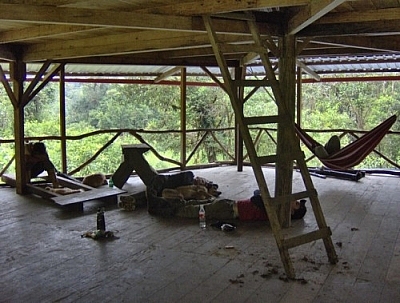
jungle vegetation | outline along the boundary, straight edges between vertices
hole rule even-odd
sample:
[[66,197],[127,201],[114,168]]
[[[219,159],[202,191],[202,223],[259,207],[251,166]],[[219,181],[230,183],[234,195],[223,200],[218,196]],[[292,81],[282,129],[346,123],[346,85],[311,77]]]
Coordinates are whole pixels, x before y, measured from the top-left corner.
[[[66,120],[67,136],[77,136],[101,130],[115,130],[108,133],[102,133],[79,140],[67,140],[67,158],[68,172],[74,170],[87,160],[114,136],[118,129],[145,130],[139,135],[164,157],[176,161],[180,161],[180,120],[181,110],[179,86],[111,84],[99,83],[70,83],[66,82]],[[304,129],[325,130],[333,130],[328,132],[311,134],[320,142],[326,142],[331,135],[341,133],[333,131],[337,129],[369,130],[391,115],[400,113],[400,82],[390,81],[375,82],[337,82],[310,84],[302,84],[301,124]],[[187,155],[190,153],[208,129],[212,129],[215,139],[210,135],[206,136],[197,152],[191,158],[187,165],[200,164],[231,160],[218,142],[232,155],[234,154],[234,115],[228,97],[221,88],[206,86],[187,86]],[[60,116],[59,83],[51,82],[25,107],[25,137],[60,136]],[[121,162],[121,144],[135,144],[140,142],[128,132],[124,132],[90,164],[77,172],[76,177],[95,172],[113,173]],[[260,89],[244,105],[245,116],[276,114],[277,109],[271,93],[268,89]],[[0,87],[0,139],[13,139],[13,108],[3,87]],[[276,134],[273,124],[267,132],[257,127],[252,131],[255,139],[260,134],[258,149],[262,154],[274,154]],[[387,135],[379,146],[379,150],[396,163],[400,163],[400,135]],[[61,168],[60,142],[56,140],[45,140],[50,156],[57,168]],[[14,144],[4,144],[0,145],[0,168],[4,167],[14,154]],[[391,167],[382,159],[372,154],[359,166],[366,168]],[[172,167],[171,163],[160,160],[150,152],[146,152],[146,159],[157,169]],[[309,161],[309,166],[321,166],[318,160]],[[397,121],[391,130],[400,131],[400,123]],[[344,137],[341,144],[344,145],[354,138]],[[188,81],[201,81],[201,79],[188,79]],[[305,155],[310,154],[304,146]],[[8,170],[13,171],[13,164]]]

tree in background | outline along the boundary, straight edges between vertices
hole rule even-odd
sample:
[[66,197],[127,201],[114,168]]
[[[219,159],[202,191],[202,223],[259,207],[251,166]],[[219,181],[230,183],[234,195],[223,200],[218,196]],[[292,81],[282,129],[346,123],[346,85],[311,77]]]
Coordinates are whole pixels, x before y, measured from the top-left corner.
[[[232,127],[233,113],[231,109],[226,96],[220,88],[216,87],[206,87],[197,86],[193,87],[189,87],[187,91],[187,128],[196,129],[214,129],[219,128]],[[201,162],[212,163],[218,161],[218,151],[220,147],[214,139],[208,136],[205,141],[203,147],[205,158],[201,158],[197,157],[197,161]],[[188,145],[192,147],[200,140],[201,133],[197,133],[195,137],[188,136]],[[226,143],[229,150],[228,144],[232,140],[227,140],[227,135],[224,131],[223,133],[215,133],[219,141]]]
[[[152,131],[175,130],[175,132],[158,134],[150,132],[142,135],[144,139],[152,144],[164,156],[179,161],[180,141],[180,86],[150,85],[133,85],[94,83],[66,83],[67,135],[79,135],[102,129],[142,129]],[[391,82],[303,84],[302,127],[314,129],[370,129],[391,115],[400,112],[400,82]],[[219,87],[190,86],[187,90],[187,130],[234,127],[234,115],[227,95]],[[59,108],[58,83],[50,83],[26,107],[25,136],[40,136],[59,135]],[[88,159],[110,139],[114,134],[105,134],[78,141],[67,141],[68,170],[76,168]],[[87,168],[81,171],[79,175],[100,171],[107,173],[113,173],[121,161],[121,144],[132,144],[138,142],[133,136],[127,135],[121,137],[109,147]],[[244,105],[245,116],[275,115],[277,111],[271,92],[260,89]],[[0,135],[2,139],[12,139],[14,134],[13,129],[13,108],[3,88],[0,89],[0,110],[1,124]],[[189,164],[194,164],[226,160],[218,144],[209,137]],[[400,141],[399,135],[384,139],[379,147],[381,151],[398,162],[400,161],[399,147]],[[234,131],[220,131],[214,133],[226,149],[233,153],[234,147]],[[48,150],[58,169],[61,165],[60,144],[56,141],[47,141]],[[0,163],[3,167],[14,153],[14,144],[1,144],[0,149]],[[262,137],[259,150],[273,153],[275,146],[272,139]],[[377,157],[370,157],[361,165],[365,167],[376,167],[388,165]],[[202,134],[188,132],[188,152],[194,148]],[[157,169],[170,167],[170,164],[146,154]],[[319,142],[327,141],[332,133],[314,135]],[[399,121],[391,129],[399,131]],[[277,135],[273,132],[269,132],[272,137]],[[343,139],[344,145],[348,139]],[[256,134],[258,129],[251,133]]]
[[51,83],[45,86],[25,107],[24,111],[25,115],[25,122],[33,122],[58,121],[59,113],[59,92],[57,83]]
[[[302,127],[313,129],[347,129],[370,130],[390,116],[394,114],[399,114],[400,104],[400,82],[391,81],[390,83],[382,81],[383,82],[341,82],[329,83],[307,84],[303,84],[302,117]],[[392,136],[390,141],[387,135],[378,147],[382,153],[386,154],[390,158],[398,162],[400,159],[398,150],[394,147],[393,142],[400,143],[398,136]],[[364,167],[381,167],[387,165],[383,159],[372,154],[360,165]],[[320,142],[326,142],[333,133],[327,133],[313,136]],[[354,138],[348,137],[342,139],[342,145],[348,144]],[[399,122],[396,122],[391,130],[399,130]]]

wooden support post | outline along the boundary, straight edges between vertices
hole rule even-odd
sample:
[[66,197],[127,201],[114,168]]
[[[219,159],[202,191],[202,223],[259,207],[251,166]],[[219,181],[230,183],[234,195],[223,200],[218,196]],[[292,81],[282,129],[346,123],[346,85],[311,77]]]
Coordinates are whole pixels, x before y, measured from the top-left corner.
[[187,162],[186,164],[187,159],[186,154],[186,121],[186,111],[187,103],[186,105],[187,97],[186,72],[186,68],[181,68],[181,78],[180,93],[181,109],[180,113],[181,113],[180,119],[181,117],[181,152],[180,150],[181,156],[181,165],[182,163],[181,169],[185,169]]
[[301,126],[301,122],[302,104],[302,69],[303,68],[299,67],[297,69],[297,75],[296,88],[297,86],[296,95],[296,104],[297,108],[296,113],[296,123],[300,126]]
[[14,127],[15,149],[15,161],[16,183],[16,192],[19,194],[26,194],[28,191],[26,185],[28,181],[25,166],[24,132],[24,115],[23,94],[23,90],[24,82],[26,78],[26,66],[24,62],[20,61],[10,63],[10,75],[12,83],[14,99],[17,103],[13,103],[14,107]]
[[[292,192],[293,164],[293,155],[297,151],[294,147],[293,128],[291,121],[294,121],[295,101],[295,75],[296,77],[295,38],[293,35],[287,35],[280,39],[281,56],[279,59],[279,81],[281,89],[282,97],[281,101],[278,105],[278,115],[285,117],[278,122],[277,143],[277,154],[276,173],[275,196],[289,196]],[[290,201],[285,201],[288,203],[283,203],[279,208],[279,220],[282,227],[286,228],[290,226]]]
[[60,119],[61,149],[61,155],[62,171],[63,173],[67,173],[67,167],[66,134],[66,121],[65,100],[65,66],[63,65],[59,73],[60,77],[59,84],[60,109]]
[[[244,153],[243,154],[244,146],[243,139],[240,131],[239,126],[235,118],[235,156],[237,167],[237,171],[239,172],[243,171]],[[243,113],[244,99],[244,87],[242,86],[237,87],[238,100],[242,103],[237,106],[241,106],[241,110]],[[245,78],[245,66],[244,69],[241,65],[241,67],[236,67],[235,70],[235,79],[237,80],[241,80]]]

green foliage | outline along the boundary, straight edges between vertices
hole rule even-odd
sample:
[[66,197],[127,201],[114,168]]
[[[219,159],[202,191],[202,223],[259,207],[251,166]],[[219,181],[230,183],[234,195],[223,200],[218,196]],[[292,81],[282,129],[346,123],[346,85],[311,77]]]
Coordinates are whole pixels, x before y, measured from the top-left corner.
[[[324,129],[341,129],[370,130],[391,115],[399,113],[400,103],[399,93],[400,83],[394,82],[366,82],[326,83],[303,85],[303,96],[302,127],[306,128],[319,130]],[[399,161],[399,155],[395,147],[399,142],[398,136],[394,136],[386,135],[393,140],[384,139],[378,147],[380,151],[398,163]],[[383,159],[372,153],[361,163],[360,167],[384,167],[389,165]],[[330,133],[311,134],[317,141],[323,144],[334,134],[340,135],[341,133],[328,132]],[[354,137],[344,137],[341,141],[342,147],[354,140]],[[392,130],[399,130],[399,122],[397,121],[392,128]],[[317,166],[321,164],[316,160],[308,164],[313,166]],[[310,155],[307,150],[306,154]]]
[[13,138],[13,118],[14,116],[13,111],[13,107],[5,91],[3,86],[0,86],[0,137],[3,138]]
[[[140,133],[141,137],[157,150],[164,158],[180,162],[181,138],[180,130],[181,105],[180,86],[111,84],[97,83],[66,83],[66,119],[68,136],[76,136],[100,130],[130,129],[147,131]],[[400,112],[400,82],[363,82],[303,84],[302,101],[302,127],[317,130],[352,129],[369,130],[391,115]],[[187,144],[186,157],[198,148],[187,165],[230,160],[224,150],[234,155],[234,131],[224,129],[234,127],[234,113],[229,99],[223,90],[215,86],[188,86],[187,90],[186,111]],[[50,83],[25,107],[25,137],[60,136],[59,118],[59,83]],[[116,132],[104,133],[79,140],[67,140],[67,171],[73,171],[91,158],[110,141]],[[128,133],[123,133],[91,163],[75,174],[81,176],[95,172],[111,174],[117,169],[122,160],[121,145],[141,143],[138,139]],[[243,106],[244,116],[277,115],[277,108],[270,89],[258,89]],[[13,108],[3,88],[0,88],[0,118],[1,128],[0,135],[2,139],[12,139],[14,135],[13,128]],[[256,127],[251,132],[253,139],[259,137],[258,151],[263,154],[275,154],[276,133],[273,129],[267,130],[263,126]],[[379,151],[400,163],[400,136],[388,135],[379,146]],[[57,168],[61,170],[61,146],[58,140],[46,140],[46,145],[51,158]],[[159,160],[152,152],[146,152],[145,157],[156,170],[176,166],[168,161]],[[14,151],[14,144],[3,144],[0,149],[0,163],[2,167],[12,158]],[[362,163],[362,167],[374,167],[389,166],[383,159],[372,154]],[[324,144],[335,131],[311,135]],[[345,137],[341,140],[343,146],[354,138]],[[220,130],[213,132],[215,138],[205,131],[211,129]],[[391,129],[400,131],[399,121]],[[317,166],[321,164],[317,160],[308,164]],[[204,81],[198,78],[191,78],[187,81]],[[252,89],[245,89],[245,96],[250,93]],[[159,134],[155,131],[166,131]]]
[[53,83],[43,88],[25,107],[25,121],[30,122],[43,122],[51,120],[58,123],[57,119],[54,119],[59,117],[59,101],[58,85]]

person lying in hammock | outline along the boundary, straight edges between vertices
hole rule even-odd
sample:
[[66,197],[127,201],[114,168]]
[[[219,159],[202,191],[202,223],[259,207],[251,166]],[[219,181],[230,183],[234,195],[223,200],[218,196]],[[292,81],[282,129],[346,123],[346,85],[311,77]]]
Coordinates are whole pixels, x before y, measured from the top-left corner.
[[314,147],[314,151],[315,155],[319,158],[326,158],[333,154],[337,152],[341,149],[340,140],[339,136],[335,135],[333,135],[324,146],[320,145],[318,145]]

